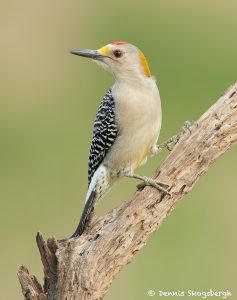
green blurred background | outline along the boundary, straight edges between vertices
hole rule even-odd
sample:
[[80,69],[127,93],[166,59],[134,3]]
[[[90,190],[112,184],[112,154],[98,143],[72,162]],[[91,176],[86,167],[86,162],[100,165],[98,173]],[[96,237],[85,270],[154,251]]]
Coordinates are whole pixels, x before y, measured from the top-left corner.
[[[17,266],[23,262],[42,281],[43,276],[41,263],[35,241],[35,233],[40,230],[46,238],[55,234],[57,238],[69,237],[77,224],[83,205],[87,184],[87,162],[93,122],[99,104],[105,92],[113,83],[113,78],[90,61],[70,55],[69,50],[77,48],[98,48],[114,40],[124,40],[133,43],[143,50],[148,59],[152,73],[157,77],[161,95],[163,111],[163,122],[160,142],[177,132],[185,120],[198,118],[237,77],[237,36],[236,0],[202,0],[94,1],[33,1],[1,0],[0,21],[1,46],[0,51],[0,102],[0,136],[1,140],[0,199],[1,236],[0,279],[1,299],[23,299],[16,275]],[[237,251],[236,234],[236,178],[237,150],[236,145],[212,166],[208,173],[202,177],[193,190],[179,203],[174,211],[157,232],[151,236],[146,246],[115,279],[106,297],[107,300],[149,299],[148,290],[186,290],[191,289],[203,291],[210,289],[223,290],[229,289],[233,295],[232,299],[236,299],[237,285],[236,255]],[[109,195],[97,207],[98,214],[103,214],[132,196],[137,182],[125,179],[116,185]],[[146,165],[139,169],[139,173],[150,175],[167,154],[165,150],[160,156],[150,159]]]

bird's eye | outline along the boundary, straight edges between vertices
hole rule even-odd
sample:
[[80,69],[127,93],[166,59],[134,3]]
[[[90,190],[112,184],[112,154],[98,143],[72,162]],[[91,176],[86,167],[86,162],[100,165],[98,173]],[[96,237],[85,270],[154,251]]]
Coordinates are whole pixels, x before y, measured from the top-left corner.
[[116,58],[118,58],[122,57],[123,53],[122,51],[117,49],[118,50],[114,50],[113,53]]

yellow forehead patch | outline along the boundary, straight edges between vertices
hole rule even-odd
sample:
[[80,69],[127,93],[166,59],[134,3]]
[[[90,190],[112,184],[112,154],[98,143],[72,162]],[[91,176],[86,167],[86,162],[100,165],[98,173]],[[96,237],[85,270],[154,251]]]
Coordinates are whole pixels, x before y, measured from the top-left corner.
[[109,53],[110,52],[108,47],[105,46],[97,50],[99,51],[99,52],[105,55],[108,55]]
[[141,50],[140,53],[139,53],[142,66],[143,66],[145,74],[147,77],[151,77],[151,75],[148,63],[145,56]]

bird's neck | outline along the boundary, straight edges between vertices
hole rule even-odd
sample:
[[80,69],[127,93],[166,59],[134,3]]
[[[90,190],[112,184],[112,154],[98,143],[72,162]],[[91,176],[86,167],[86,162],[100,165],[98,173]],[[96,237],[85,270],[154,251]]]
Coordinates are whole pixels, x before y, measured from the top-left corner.
[[114,87],[117,89],[123,88],[124,89],[126,87],[130,89],[146,89],[157,88],[155,79],[152,77],[146,77],[142,75],[138,74],[140,75],[135,74],[134,76],[127,76],[125,75],[117,77],[116,75],[115,80],[115,82]]
[[121,82],[121,83],[126,82],[130,84],[142,84],[150,80],[154,80],[152,76],[147,76],[147,75],[142,68],[137,67],[137,65],[127,65],[127,66],[122,69],[123,68],[118,68],[118,67],[114,69],[110,69],[110,71],[113,75],[116,81]]

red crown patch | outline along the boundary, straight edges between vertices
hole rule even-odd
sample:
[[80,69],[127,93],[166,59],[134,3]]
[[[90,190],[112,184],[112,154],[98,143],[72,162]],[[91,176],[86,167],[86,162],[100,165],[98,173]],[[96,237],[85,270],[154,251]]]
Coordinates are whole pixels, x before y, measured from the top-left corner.
[[128,42],[122,41],[114,41],[116,42],[112,42],[111,44],[116,45],[121,45],[128,44]]

